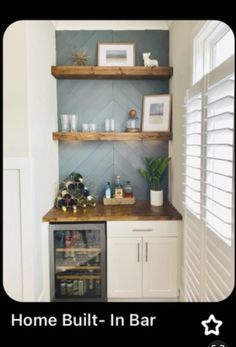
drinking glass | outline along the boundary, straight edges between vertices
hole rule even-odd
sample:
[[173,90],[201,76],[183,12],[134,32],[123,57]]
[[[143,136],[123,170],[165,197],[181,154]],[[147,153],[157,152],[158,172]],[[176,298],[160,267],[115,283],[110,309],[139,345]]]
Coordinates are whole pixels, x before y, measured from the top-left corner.
[[105,122],[105,131],[110,131],[110,123],[109,119],[106,119]]
[[89,131],[91,132],[95,132],[96,130],[96,124],[94,123],[90,123],[89,126]]
[[83,123],[82,126],[82,131],[84,132],[88,132],[89,130],[89,124],[85,123]]
[[116,120],[112,119],[110,121],[110,131],[114,132],[115,130],[115,121]]
[[61,128],[62,132],[66,132],[70,131],[70,119],[68,114],[63,114],[59,117],[61,117]]
[[73,114],[75,115],[70,115],[70,131],[72,132],[76,132],[77,130],[77,115]]

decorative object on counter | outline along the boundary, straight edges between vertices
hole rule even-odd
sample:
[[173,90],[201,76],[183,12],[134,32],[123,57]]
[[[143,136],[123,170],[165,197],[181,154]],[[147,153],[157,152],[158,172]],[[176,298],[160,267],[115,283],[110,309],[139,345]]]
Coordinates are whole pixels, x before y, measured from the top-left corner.
[[142,129],[144,131],[170,131],[170,127],[171,105],[171,94],[160,94],[158,95],[145,95],[143,101],[143,106]]
[[151,205],[156,206],[162,206],[163,204],[163,191],[161,187],[161,180],[168,166],[168,164],[171,158],[167,157],[165,158],[148,158],[146,157],[144,158],[147,170],[141,169],[139,171],[142,176],[146,179],[149,185],[150,189],[150,199]]
[[126,131],[129,132],[139,132],[140,130],[140,121],[138,117],[137,116],[137,111],[135,109],[131,109],[128,114],[129,114],[129,119],[127,121],[127,127]]
[[80,49],[72,54],[72,58],[75,64],[81,66],[87,65],[88,61],[88,57],[89,58],[91,57],[87,55],[87,51],[84,49]]
[[114,194],[111,194],[111,189],[110,182],[107,182],[105,190],[105,195],[103,199],[103,204],[106,205],[124,205],[133,204],[135,203],[135,199],[133,195],[133,190],[130,181],[127,181],[123,189],[123,187],[120,182],[120,176],[116,176],[116,182],[114,192]]
[[98,66],[135,66],[135,58],[134,43],[98,43]]
[[59,190],[55,202],[55,206],[65,212],[69,209],[73,209],[73,212],[77,212],[77,207],[84,207],[91,206],[96,207],[96,201],[95,197],[90,194],[88,188],[85,186],[83,177],[80,173],[72,172],[64,181],[59,184]]
[[159,66],[158,60],[156,59],[150,59],[150,57],[151,53],[149,52],[147,53],[143,53],[143,56],[144,66],[147,67]]

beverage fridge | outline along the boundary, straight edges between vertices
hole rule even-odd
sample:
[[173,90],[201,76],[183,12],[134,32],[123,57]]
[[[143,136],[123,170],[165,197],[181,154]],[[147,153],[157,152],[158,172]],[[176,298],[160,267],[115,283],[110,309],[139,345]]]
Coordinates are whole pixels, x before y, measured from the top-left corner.
[[106,301],[106,229],[104,221],[94,223],[50,223],[50,281],[51,301]]

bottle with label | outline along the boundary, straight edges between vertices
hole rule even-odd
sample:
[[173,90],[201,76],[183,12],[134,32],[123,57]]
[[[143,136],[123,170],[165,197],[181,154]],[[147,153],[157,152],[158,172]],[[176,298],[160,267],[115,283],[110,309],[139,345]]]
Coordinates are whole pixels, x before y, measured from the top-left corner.
[[127,181],[125,186],[124,189],[124,197],[133,197],[133,191],[130,181]]
[[123,198],[123,188],[120,182],[120,176],[118,176],[116,177],[115,192],[115,198]]
[[107,182],[105,190],[105,198],[110,199],[111,197],[111,189],[110,182]]

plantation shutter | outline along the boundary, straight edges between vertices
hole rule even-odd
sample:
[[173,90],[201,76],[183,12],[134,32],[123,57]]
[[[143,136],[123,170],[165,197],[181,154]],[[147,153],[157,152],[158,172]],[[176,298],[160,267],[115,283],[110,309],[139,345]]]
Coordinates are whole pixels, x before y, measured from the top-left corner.
[[233,274],[233,257],[234,203],[234,179],[233,175],[234,169],[234,63],[233,56],[209,73],[187,91],[186,102],[185,143],[185,166],[184,170],[185,178],[185,211],[184,215],[185,279],[185,292],[187,301],[219,301],[227,297],[232,290],[234,281]]
[[201,210],[202,160],[202,124],[203,96],[203,78],[187,91],[186,100],[185,129],[184,175],[185,179],[184,183],[185,189],[185,198],[184,203],[185,207],[184,224],[184,246],[185,252],[184,256],[185,260],[185,292],[187,301],[201,301],[201,270],[200,272],[202,255],[202,231]]
[[232,260],[234,251],[233,247],[234,213],[234,186],[233,182],[234,162],[234,56],[213,70],[207,75],[206,108],[205,122],[206,126],[205,137],[205,154],[204,159],[205,163],[204,172],[204,213],[206,240],[206,257],[205,300],[210,301],[217,301],[222,300],[228,296],[232,290],[234,281]]

